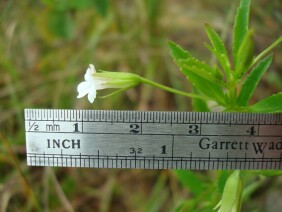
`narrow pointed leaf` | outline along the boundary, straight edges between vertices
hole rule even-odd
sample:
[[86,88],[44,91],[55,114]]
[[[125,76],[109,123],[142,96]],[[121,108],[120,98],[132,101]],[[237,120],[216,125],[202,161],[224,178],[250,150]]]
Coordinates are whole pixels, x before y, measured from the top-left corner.
[[202,77],[198,74],[193,71],[189,70],[189,68],[183,67],[182,66],[181,70],[187,78],[188,80],[192,82],[195,87],[197,87],[198,90],[207,96],[213,99],[219,104],[224,106],[225,104],[226,106],[226,97],[221,87],[216,83],[210,81]]
[[230,64],[228,58],[228,54],[225,47],[223,42],[217,33],[212,27],[207,24],[206,25],[206,31],[211,42],[213,48],[212,48],[209,46],[206,47],[213,52],[219,61],[221,65],[225,72],[229,72],[230,66]]
[[230,174],[230,171],[224,170],[220,171],[217,171],[220,173],[217,181],[217,187],[220,194],[222,194],[224,189],[224,187],[228,178]]
[[227,52],[223,42],[220,37],[217,33],[212,27],[207,24],[205,26],[206,32],[209,38],[212,45],[215,49],[215,50],[221,54],[227,55]]
[[[184,74],[187,78],[190,81],[198,88],[200,92],[213,99],[219,104],[221,105],[225,105],[226,101],[226,97],[220,85],[217,83],[211,81],[205,77],[201,76],[202,72],[201,70],[201,74],[197,73],[198,72],[196,71],[200,69],[195,70],[195,66],[192,70],[190,68],[185,66],[186,67],[180,67],[180,69]],[[178,66],[181,66],[180,61],[183,61],[183,59],[190,59],[195,62],[196,60],[190,53],[182,48],[178,45],[171,41],[169,41],[168,44],[170,49],[170,53],[173,58],[175,62]],[[207,67],[204,65],[201,66],[205,66],[206,70],[209,71]]]
[[226,71],[224,72],[229,72],[230,64],[228,58],[228,54],[223,42],[220,37],[217,33],[212,27],[207,24],[206,23],[205,30],[206,28],[206,32],[209,38],[214,50],[217,53],[215,54],[224,70]]
[[168,45],[170,49],[170,53],[174,60],[184,59],[191,58],[192,58],[191,54],[187,51],[185,50],[177,44],[171,41],[168,41]]
[[223,195],[221,201],[221,205],[219,211],[226,212],[236,211],[240,211],[241,200],[242,192],[242,181],[240,177],[240,172],[238,169],[231,174],[227,180],[224,188]]
[[261,78],[266,71],[270,65],[272,61],[272,55],[269,55],[269,56],[257,64],[253,69],[245,81],[242,87],[239,95],[237,100],[237,104],[240,106],[247,106],[248,102],[251,97]]
[[181,69],[182,68],[184,67],[186,68],[193,72],[209,81],[216,83],[221,86],[223,87],[227,87],[222,80],[220,80],[214,76],[214,74],[215,70],[214,70],[209,66],[205,63],[194,58],[188,58],[190,59],[182,60],[178,60],[177,63]]
[[215,55],[219,61],[219,62],[221,66],[225,72],[228,78],[229,78],[230,74],[230,70],[231,68],[228,57],[226,56],[228,55],[221,54],[217,51],[216,50],[215,48],[206,43],[205,42],[205,47]]
[[206,73],[210,73],[212,74],[214,72],[213,67],[212,69],[209,65],[202,61],[200,61],[197,59],[193,57],[191,58],[185,59],[181,59],[176,62],[181,66],[182,65],[192,66]]
[[265,113],[282,113],[282,92],[279,92],[279,93],[272,95],[251,106],[249,108],[252,112]]
[[236,14],[235,21],[233,29],[233,52],[234,64],[238,63],[237,62],[237,54],[242,42],[244,37],[248,30],[249,20],[250,6],[251,0],[242,0],[238,9]]
[[251,65],[253,61],[253,51],[254,47],[253,34],[254,33],[253,30],[251,30],[247,32],[245,36],[237,53],[237,60],[235,64],[235,70],[236,78],[239,79],[247,72]]

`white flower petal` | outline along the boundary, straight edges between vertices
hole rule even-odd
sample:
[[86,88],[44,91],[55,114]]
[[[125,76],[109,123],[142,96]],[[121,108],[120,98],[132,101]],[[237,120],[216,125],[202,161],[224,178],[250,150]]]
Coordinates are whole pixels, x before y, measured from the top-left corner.
[[92,72],[87,69],[87,71],[84,76],[85,81],[89,82],[93,81],[94,78],[93,77],[94,72],[90,73]]
[[96,73],[96,70],[94,65],[93,64],[89,64],[89,68],[95,73]]
[[85,75],[84,76],[85,81],[93,81],[94,77],[93,79],[93,74],[97,72],[96,71],[94,65],[90,64],[87,70],[86,71]]
[[96,90],[94,86],[91,87],[93,88],[89,91],[88,95],[88,99],[90,103],[93,103],[96,97]]
[[84,82],[86,81],[82,82],[78,85],[77,90],[79,94],[78,94],[77,98],[80,98],[84,96],[88,93],[92,86],[92,83],[88,82]]
[[79,93],[89,89],[92,85],[92,83],[90,82],[86,82],[84,81],[82,82],[78,85],[77,90]]

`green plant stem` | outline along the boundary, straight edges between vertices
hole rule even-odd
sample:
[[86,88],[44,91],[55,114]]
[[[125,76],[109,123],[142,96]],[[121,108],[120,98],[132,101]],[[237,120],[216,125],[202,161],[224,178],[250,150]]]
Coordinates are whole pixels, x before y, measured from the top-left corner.
[[237,97],[235,96],[237,96],[236,91],[236,87],[232,87],[231,89],[230,87],[229,93],[229,97],[230,101],[229,106],[230,108],[234,108],[236,105],[236,101]]
[[267,48],[255,58],[252,64],[252,66],[262,59],[265,55],[271,51],[272,49],[278,45],[279,45],[280,42],[282,42],[282,37],[281,35],[278,39]]
[[141,77],[140,79],[142,83],[144,83],[161,89],[169,92],[172,93],[188,97],[192,98],[196,98],[201,99],[206,101],[211,100],[212,100],[212,99],[208,97],[195,94],[185,92],[175,89],[171,88],[155,82],[145,78]]

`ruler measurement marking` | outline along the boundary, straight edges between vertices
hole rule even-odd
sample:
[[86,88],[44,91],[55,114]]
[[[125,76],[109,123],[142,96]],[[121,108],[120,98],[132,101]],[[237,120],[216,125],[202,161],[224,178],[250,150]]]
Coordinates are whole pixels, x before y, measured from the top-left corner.
[[209,171],[210,167],[210,153],[209,151],[208,160],[208,168],[207,168]]
[[227,165],[228,167],[228,151],[226,154],[225,168],[226,169],[228,169]]
[[116,164],[115,167],[118,167],[118,154],[116,154],[116,156],[115,160]]
[[81,133],[84,133],[84,124],[83,117],[82,115],[81,124],[81,131],[82,129]]
[[[74,122],[97,123],[95,122],[100,123],[122,123],[126,124],[133,123],[142,123],[147,124],[151,123],[163,125],[161,124],[169,124],[174,125],[172,124],[181,125],[197,124],[208,125],[226,125],[226,123],[210,122],[209,123],[203,122],[196,123],[192,122],[182,123],[161,122],[157,122],[139,121],[134,122],[130,121],[116,121],[110,120],[106,121],[92,120],[86,120],[82,119],[81,121],[77,120],[64,120],[66,119],[55,120],[51,119],[47,120],[29,119],[25,119],[25,121],[29,121],[44,122],[49,121],[64,122],[68,122],[66,123],[72,122],[76,123]],[[228,125],[235,126],[239,125],[242,126],[260,125],[265,126],[275,126],[281,123],[261,123],[257,124],[245,123],[228,123]]]
[[98,165],[98,169],[100,166],[100,154],[98,149],[97,154],[98,163],[97,161]]
[[91,166],[91,159],[89,155],[87,159],[88,159],[88,168],[92,167]]
[[[259,169],[281,169],[282,161],[282,155],[279,140],[280,137],[282,116],[281,114],[253,114],[231,113],[210,113],[176,112],[116,111],[59,110],[36,109],[25,109],[25,121],[27,141],[27,161],[29,165],[37,165],[44,166],[48,165],[59,166],[100,167],[110,167],[109,160],[112,164],[111,168],[147,168],[153,169],[160,168],[175,169],[179,168],[196,169]],[[163,139],[171,137],[171,152],[167,157],[156,154],[146,155],[127,155],[121,152],[125,150],[118,148],[116,156],[107,154],[107,148],[103,150],[103,155],[100,154],[98,149],[98,155],[86,154],[89,143],[85,143],[86,147],[79,153],[79,148],[73,152],[80,154],[66,154],[69,149],[60,150],[60,154],[49,154],[50,150],[43,148],[41,142],[37,148],[33,149],[33,145],[36,145],[36,139],[43,140],[45,135],[56,136],[60,136],[55,139],[71,139],[62,135],[69,136],[74,135],[86,142],[91,137],[86,137],[80,138],[80,133],[86,136],[95,134],[99,135],[116,136],[125,140],[118,144],[112,143],[112,145],[122,145],[135,140],[137,141],[133,143],[133,148],[137,148],[140,140],[140,146],[144,154],[147,154],[147,148],[151,149],[158,148],[167,144]],[[206,145],[213,145],[211,142],[215,141],[224,142],[243,142],[248,142],[256,149],[256,153],[249,154],[250,150],[246,148],[244,151],[240,152],[239,144],[234,144],[236,149],[233,151],[230,146],[225,149],[221,150],[209,148],[208,155],[198,156],[202,154],[197,152],[197,146],[193,147],[189,157],[182,157],[181,153],[186,153],[183,150],[186,140],[188,144],[190,137],[194,142],[204,136],[208,138],[203,142],[210,142]],[[139,124],[140,128],[138,133],[125,132],[129,124]],[[104,123],[110,123],[110,125],[121,124],[111,128],[104,128],[108,130],[95,132],[96,127],[109,127]],[[72,123],[77,123],[79,127],[80,132],[68,132]],[[264,147],[266,145],[276,145],[276,149],[271,152],[271,146]],[[221,131],[220,127],[228,125],[232,128],[222,128],[226,131]],[[152,143],[149,138],[144,136],[150,136],[157,141]],[[64,144],[58,145],[57,144],[56,148],[66,147]],[[220,155],[225,151],[226,157],[220,157]],[[35,130],[35,126],[39,125],[39,131]],[[52,126],[55,127],[55,131],[50,130]],[[91,125],[91,123],[99,123],[99,125]],[[36,154],[36,152],[40,152],[42,148],[42,154]],[[57,132],[56,124],[60,125]],[[159,125],[156,131],[152,130]],[[94,146],[97,140],[93,140]],[[130,163],[134,161],[134,167]],[[221,132],[220,136],[216,131]],[[121,127],[121,131],[116,127]],[[271,129],[272,125],[276,127]],[[239,154],[235,154],[236,150]]]
[[[40,153],[42,154],[34,153],[27,153],[29,157],[43,157],[45,154],[45,157],[56,157],[60,158],[61,156],[66,157],[77,157],[75,158],[92,157],[98,160],[98,155],[94,155],[84,154],[80,153],[76,155],[63,153],[54,154]],[[228,162],[231,162],[231,160],[237,160],[239,159],[244,162],[249,160],[250,161],[255,160],[255,162],[259,161],[260,162],[264,161],[265,162],[276,159],[277,162],[279,162],[282,160],[279,158],[273,158],[263,156],[259,158],[255,157],[243,158],[231,157],[227,157],[229,158]],[[135,156],[127,155],[116,155],[118,156],[112,155],[101,155],[100,153],[99,158],[102,159],[106,159],[107,157],[112,158],[116,157],[120,158],[124,158],[126,157],[130,159],[130,160],[134,160]],[[194,156],[195,160],[210,161],[208,160],[222,159],[222,161],[226,161],[226,157],[211,157],[205,156],[207,157],[195,157]],[[190,161],[190,157],[175,157],[174,160],[178,160],[179,161],[184,159],[188,161]],[[170,159],[170,157],[155,156],[155,160]],[[144,156],[136,156],[136,161],[137,160],[142,159],[144,158]],[[153,156],[145,156],[145,158],[146,159],[153,159]]]
[[173,161],[174,155],[174,135],[172,135],[172,142],[171,146],[172,144],[171,153],[171,157]]
[[[255,167],[254,168],[255,163],[260,162],[266,163],[268,162],[270,163],[265,165],[268,167],[262,167],[265,168],[271,168],[268,166],[274,163],[274,162],[281,162],[281,159],[277,159],[276,161],[272,158],[267,158],[263,157],[265,158],[248,158],[248,160],[242,158],[239,162],[248,162],[248,168],[250,168],[254,169]],[[201,166],[201,162],[208,162],[217,160],[221,162],[221,166],[222,170],[224,167],[224,163],[228,163],[224,159],[226,158],[214,158],[202,157],[198,157],[194,159],[191,160],[195,162],[194,167],[196,169],[205,169],[205,166]],[[129,156],[123,155],[118,156],[118,160],[121,160],[123,163],[123,160],[130,160],[138,161],[142,159],[142,158],[146,160],[148,160],[151,164],[152,160],[158,161],[165,160],[160,157],[159,156],[159,160],[157,157],[149,157],[145,159],[145,157],[140,156],[132,159],[128,159]],[[57,160],[64,158],[67,159],[69,158],[71,159],[74,155],[59,154],[48,154],[53,156],[51,157]],[[99,159],[103,161],[103,166],[96,166],[94,167],[101,168],[105,168],[105,160],[109,160],[110,157],[115,157],[113,156],[103,156],[103,157],[100,155]],[[28,157],[30,157],[34,158],[34,161],[38,163],[41,165],[41,166],[45,164],[39,163],[39,162],[42,155],[40,154],[33,154],[33,156],[29,155]],[[79,158],[76,157],[75,159],[79,159],[81,161],[87,159],[91,160],[91,155],[85,155],[79,154],[78,156]],[[183,161],[184,156],[183,158],[175,158],[175,162]],[[85,163],[81,163],[81,167],[86,167]],[[230,167],[233,161],[234,160],[229,160],[230,165]],[[238,162],[236,158],[234,158],[236,164]],[[67,162],[66,165],[62,164],[62,166],[67,166]],[[57,166],[54,163],[53,166]],[[152,168],[151,165],[148,168]],[[153,169],[154,167],[156,165],[153,165]],[[190,160],[188,159],[189,160],[184,160],[186,161]],[[121,166],[123,167],[122,163]],[[59,165],[58,162],[57,165]],[[136,168],[138,168],[137,165]],[[134,157],[136,156],[131,156]],[[96,159],[98,158],[97,156]],[[140,169],[140,164],[139,167]]]
[[63,167],[63,150],[61,148],[61,153],[60,158],[61,156],[61,163]]
[[[82,159],[81,161],[82,157],[82,154],[80,152],[79,157],[79,167],[82,167]],[[98,166],[98,168],[99,168],[99,167]]]
[[59,166],[59,157],[56,157],[56,165],[54,166]]
[[140,134],[143,134],[143,127],[142,114],[143,113],[142,111],[140,115],[141,117],[140,118],[141,130]]

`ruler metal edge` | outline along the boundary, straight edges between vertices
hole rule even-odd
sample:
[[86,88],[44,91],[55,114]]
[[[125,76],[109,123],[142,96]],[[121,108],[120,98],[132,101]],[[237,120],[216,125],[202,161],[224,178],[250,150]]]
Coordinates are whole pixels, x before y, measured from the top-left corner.
[[158,169],[182,169],[205,170],[232,170],[236,169],[253,170],[263,169],[268,170],[282,170],[282,114],[270,114],[203,112],[150,111],[99,110],[42,109],[25,109],[26,146],[27,150],[27,164],[33,166],[83,167],[101,168]]

